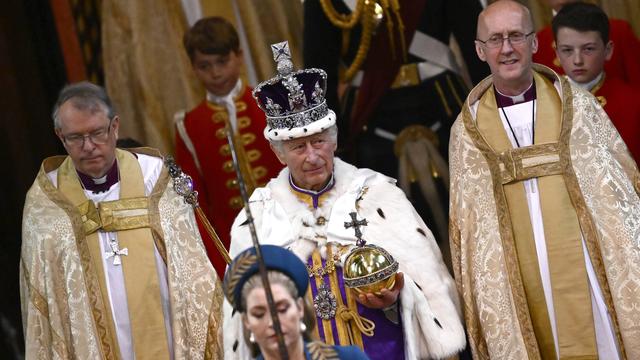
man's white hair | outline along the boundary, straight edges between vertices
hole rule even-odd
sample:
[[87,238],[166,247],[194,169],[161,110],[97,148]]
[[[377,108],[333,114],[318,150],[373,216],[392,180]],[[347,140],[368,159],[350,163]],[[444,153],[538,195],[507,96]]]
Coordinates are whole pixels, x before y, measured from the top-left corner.
[[[329,135],[331,141],[335,144],[337,144],[338,130],[337,125],[335,124],[318,134],[327,133],[325,134]],[[283,155],[284,153],[284,149],[283,145],[286,140],[274,140],[268,139],[273,148],[278,154]],[[318,135],[317,134],[313,134],[308,136]]]

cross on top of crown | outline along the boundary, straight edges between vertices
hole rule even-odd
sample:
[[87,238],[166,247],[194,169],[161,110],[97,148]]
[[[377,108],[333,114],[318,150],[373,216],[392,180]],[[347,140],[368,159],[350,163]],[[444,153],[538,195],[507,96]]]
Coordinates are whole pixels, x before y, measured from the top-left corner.
[[273,57],[276,62],[280,62],[283,58],[289,60],[291,59],[291,55],[290,50],[288,45],[288,41],[283,41],[283,42],[272,44],[271,47],[273,53]]
[[273,57],[277,64],[277,68],[278,72],[282,75],[287,75],[292,72],[293,68],[293,64],[291,60],[291,55],[288,43],[288,41],[283,41],[283,42],[272,44],[271,47],[273,53]]

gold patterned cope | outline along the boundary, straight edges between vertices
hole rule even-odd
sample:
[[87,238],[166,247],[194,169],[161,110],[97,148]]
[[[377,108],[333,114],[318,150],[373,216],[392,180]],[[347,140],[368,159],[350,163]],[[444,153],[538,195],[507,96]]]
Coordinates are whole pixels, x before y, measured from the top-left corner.
[[551,82],[537,74],[534,78],[537,92],[536,137],[534,146],[514,149],[507,136],[500,118],[493,91],[487,91],[480,100],[477,112],[477,128],[488,144],[498,155],[499,172],[492,177],[503,185],[503,192],[513,226],[513,236],[532,322],[543,359],[557,358],[547,307],[538,269],[538,262],[523,180],[537,178],[540,197],[555,313],[560,358],[596,359],[597,355],[588,281],[582,248],[579,224],[564,182],[557,143],[560,133],[560,101]]
[[146,358],[169,359],[169,351],[162,308],[160,289],[155,262],[154,241],[149,227],[147,202],[142,171],[134,155],[122,150],[116,150],[120,181],[120,199],[99,204],[99,210],[90,210],[84,215],[82,211],[93,206],[93,201],[87,199],[84,192],[71,158],[67,158],[58,169],[58,188],[81,212],[86,239],[91,253],[91,260],[96,268],[101,274],[101,290],[105,305],[109,306],[109,297],[104,274],[102,257],[97,231],[100,227],[105,231],[116,231],[118,242],[121,248],[126,248],[130,251],[127,256],[121,259],[123,269],[134,351],[137,358]]
[[[21,293],[27,357],[106,359],[120,359],[120,353],[111,314],[95,224],[99,223],[103,231],[116,231],[121,245],[129,249],[129,255],[122,258],[131,320],[133,343],[137,359],[169,357],[162,309],[158,307],[160,298],[153,247],[155,243],[166,264],[173,338],[173,357],[178,358],[204,359],[222,358],[221,340],[217,330],[220,324],[222,294],[214,271],[205,255],[191,208],[172,189],[168,172],[164,168],[150,195],[146,198],[140,165],[131,153],[116,150],[121,177],[120,202],[110,202],[91,211],[69,157],[54,157],[45,160],[34,184],[27,194],[23,222],[23,237],[21,259]],[[59,189],[50,182],[47,173],[57,168]],[[138,153],[159,156],[154,150],[137,149]],[[148,252],[152,258],[135,258],[135,254]],[[140,267],[147,261],[146,269]],[[148,268],[153,273],[145,274]]]
[[[640,201],[631,181],[637,177],[638,169],[626,150],[619,135],[594,98],[581,89],[573,88],[549,69],[536,65],[535,79],[538,97],[535,145],[513,150],[497,112],[490,77],[481,82],[470,94],[465,107],[453,127],[449,154],[451,178],[450,236],[456,281],[464,301],[465,318],[475,358],[518,359],[557,358],[541,283],[523,181],[535,177],[538,181],[557,325],[560,359],[597,358],[588,283],[586,278],[581,236],[585,243],[608,309],[623,358],[640,358],[640,297],[636,294],[640,286],[640,254],[637,249],[640,232]],[[472,115],[469,105],[478,102],[477,115]],[[551,81],[557,81],[561,90],[557,91]]]

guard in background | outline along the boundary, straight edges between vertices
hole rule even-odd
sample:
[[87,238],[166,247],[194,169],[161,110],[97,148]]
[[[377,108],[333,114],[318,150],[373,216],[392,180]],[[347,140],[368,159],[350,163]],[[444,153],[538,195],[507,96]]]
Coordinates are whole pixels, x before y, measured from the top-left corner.
[[432,1],[417,0],[407,1],[379,1],[305,0],[304,54],[305,66],[326,69],[328,76],[327,102],[330,108],[339,109],[338,122],[344,151],[356,166],[371,168],[398,179],[400,185],[435,233],[443,249],[449,248],[441,243],[447,239],[447,195],[448,180],[446,158],[450,126],[460,110],[468,89],[462,78],[453,54],[448,45],[450,34],[455,35],[473,82],[478,82],[488,74],[488,69],[474,54],[472,44],[474,40],[477,16],[482,9],[478,0]]

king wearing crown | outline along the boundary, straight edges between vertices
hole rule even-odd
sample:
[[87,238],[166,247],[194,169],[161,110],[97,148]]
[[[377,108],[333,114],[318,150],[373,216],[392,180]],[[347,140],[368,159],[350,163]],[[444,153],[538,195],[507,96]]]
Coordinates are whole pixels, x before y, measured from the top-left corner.
[[[306,265],[310,283],[305,299],[315,310],[317,325],[313,331],[318,338],[332,345],[357,345],[372,359],[412,359],[441,358],[453,355],[466,346],[455,285],[445,266],[432,234],[393,179],[369,169],[359,169],[333,156],[337,146],[336,115],[326,104],[326,73],[318,68],[294,71],[287,42],[271,45],[279,72],[276,76],[258,85],[252,94],[266,115],[267,123],[264,134],[276,156],[286,167],[264,187],[255,189],[249,202],[258,238],[261,243],[280,246],[292,250]],[[242,315],[234,313],[229,303],[224,304],[224,347],[226,359],[243,359],[250,358],[244,338],[251,339],[250,334],[242,334]],[[231,231],[230,255],[234,257],[252,244],[249,222],[243,210],[236,218]]]

